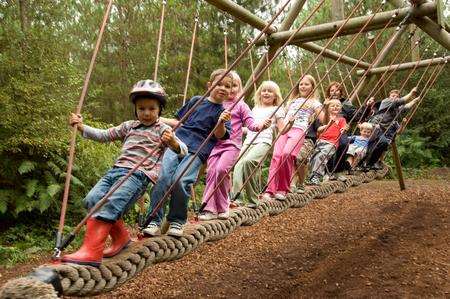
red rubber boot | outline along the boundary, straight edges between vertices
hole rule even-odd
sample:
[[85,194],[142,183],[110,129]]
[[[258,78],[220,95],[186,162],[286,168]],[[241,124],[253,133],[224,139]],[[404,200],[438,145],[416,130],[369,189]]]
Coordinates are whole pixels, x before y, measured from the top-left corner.
[[97,267],[101,265],[105,243],[105,242],[113,224],[90,217],[88,220],[86,226],[86,232],[84,238],[83,243],[80,249],[76,252],[62,257],[63,262],[73,263],[85,265],[89,265]]
[[112,239],[112,243],[111,246],[103,251],[103,256],[106,257],[111,257],[116,255],[126,247],[131,241],[130,235],[122,219],[118,219],[112,227],[110,231],[110,235]]

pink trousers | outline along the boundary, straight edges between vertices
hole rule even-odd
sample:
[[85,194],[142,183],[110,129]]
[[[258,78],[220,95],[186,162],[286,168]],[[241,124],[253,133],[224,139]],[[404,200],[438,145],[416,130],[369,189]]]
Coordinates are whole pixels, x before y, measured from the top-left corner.
[[293,128],[280,137],[275,144],[272,158],[269,170],[268,186],[266,192],[270,194],[283,193],[289,192],[291,179],[294,171],[295,171],[295,160],[304,142],[305,135],[303,130],[299,128]]
[[225,212],[229,210],[230,200],[228,194],[231,188],[230,176],[228,173],[238,157],[240,152],[240,150],[235,147],[228,146],[219,151],[213,150],[207,161],[207,167],[206,184],[203,196],[203,203],[208,202],[203,210],[216,214]]

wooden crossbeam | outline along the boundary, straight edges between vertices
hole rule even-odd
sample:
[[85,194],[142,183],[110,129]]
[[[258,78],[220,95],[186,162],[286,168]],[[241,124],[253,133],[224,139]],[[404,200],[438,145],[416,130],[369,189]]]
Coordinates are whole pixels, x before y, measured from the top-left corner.
[[[415,68],[419,68],[426,67],[429,65],[435,65],[444,64],[446,60],[450,60],[450,56],[445,56],[447,57],[442,57],[431,59],[423,60],[417,63],[418,62],[412,62],[399,64],[395,65],[380,67],[373,68],[368,71],[368,74],[377,74],[387,72],[409,70]],[[364,71],[359,70],[357,73],[358,75],[362,75]]]
[[[418,17],[434,15],[436,12],[436,3],[426,3],[417,8],[404,8],[383,12],[376,14],[365,29],[364,32],[380,29],[384,27],[386,23],[394,17],[394,21],[389,25],[393,27],[397,26],[411,11],[411,16]],[[303,42],[309,42],[319,40],[327,39],[334,35],[337,27],[338,29],[342,25],[344,21],[336,21],[338,22],[333,22],[310,26],[304,28],[294,35],[295,37],[292,43]],[[351,18],[344,27],[339,36],[351,35],[360,31],[360,30],[367,22],[371,16],[363,16],[359,17]],[[271,44],[281,43],[287,40],[295,31],[289,30],[291,31],[278,32],[271,34],[268,38],[268,43]],[[260,41],[257,45],[264,44],[264,41]],[[409,23],[412,21],[407,19],[405,23]]]

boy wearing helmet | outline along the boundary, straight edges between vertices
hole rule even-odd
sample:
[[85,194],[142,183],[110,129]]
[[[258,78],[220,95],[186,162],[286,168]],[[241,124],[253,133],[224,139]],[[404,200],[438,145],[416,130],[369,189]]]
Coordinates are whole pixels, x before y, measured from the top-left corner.
[[[76,125],[83,137],[101,142],[109,142],[117,140],[123,141],[122,150],[113,167],[99,181],[90,191],[84,199],[85,205],[89,210],[106,195],[112,186],[122,178],[150,152],[154,150],[154,155],[145,161],[124,183],[120,188],[113,193],[106,204],[87,221],[86,232],[82,247],[75,253],[63,256],[63,262],[67,262],[97,266],[101,264],[103,256],[108,257],[114,256],[130,243],[130,235],[122,219],[123,215],[145,191],[149,183],[157,180],[161,164],[159,157],[163,154],[164,148],[158,146],[162,142],[178,155],[183,156],[187,153],[187,146],[176,137],[169,126],[160,121],[159,116],[166,103],[166,95],[162,87],[157,83],[151,80],[142,80],[135,84],[130,93],[130,99],[135,106],[135,113],[137,120],[126,121],[118,126],[105,130],[93,128],[83,124],[81,115],[71,114],[70,121],[71,126]],[[108,234],[113,239],[110,248],[103,250]]]

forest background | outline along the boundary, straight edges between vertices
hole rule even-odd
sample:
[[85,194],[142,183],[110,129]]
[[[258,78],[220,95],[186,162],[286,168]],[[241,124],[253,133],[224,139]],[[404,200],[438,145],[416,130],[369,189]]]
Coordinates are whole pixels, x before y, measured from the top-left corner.
[[[24,260],[38,252],[51,250],[58,221],[65,175],[70,132],[67,122],[69,113],[75,110],[105,7],[105,1],[91,0],[0,0],[0,112],[0,264],[10,265]],[[133,108],[128,99],[129,88],[138,80],[152,77],[154,67],[162,1],[116,0],[114,4],[94,70],[82,113],[88,124],[104,128],[112,126],[133,118]],[[197,1],[168,0],[158,78],[169,95],[169,104],[163,115],[170,116],[181,106],[194,18],[199,8],[199,30],[194,53],[188,96],[203,94],[211,70],[224,66],[224,31],[228,31],[229,61],[233,61],[245,47],[247,40],[255,35],[256,31],[202,1],[199,7]],[[444,72],[429,93],[407,130],[398,141],[402,162],[409,174],[420,174],[424,168],[449,166],[450,119],[446,102],[450,77]],[[78,138],[66,229],[68,230],[81,219],[85,212],[81,202],[87,192],[112,164],[120,148],[120,143],[102,144]],[[314,56],[291,45],[284,54],[270,69],[271,79],[279,83],[284,95],[289,91],[288,68],[294,79],[299,79],[301,66],[306,69]],[[266,19],[274,13],[281,0],[239,0],[235,2]],[[357,59],[369,45],[368,35],[363,35],[347,54]],[[308,24],[322,23],[331,21],[330,0]],[[440,56],[445,50],[426,37],[418,48],[430,47],[424,58],[430,58],[435,50]],[[248,56],[236,69],[245,82],[251,74],[250,60]],[[366,15],[379,5],[379,1],[365,1],[357,15]],[[351,36],[339,38],[330,48],[339,52],[347,45]],[[397,88],[404,78],[401,72],[387,83],[385,90]],[[297,19],[296,26],[300,23],[318,1],[312,0]],[[321,60],[316,66],[321,75],[333,62],[329,60]],[[253,62],[257,62],[266,49],[262,47],[252,51]],[[407,88],[412,88],[422,75],[423,69],[415,73]],[[379,50],[392,33],[392,29],[386,32],[378,45]],[[357,1],[345,1],[346,11],[350,11]],[[136,213],[134,209],[127,219],[129,223],[135,223]],[[339,80],[339,73],[335,69],[329,77],[333,80]],[[376,97],[379,101],[386,95],[382,88]],[[342,64],[339,69],[345,74],[349,68]],[[400,44],[385,61],[390,61]],[[245,101],[252,107],[252,100],[249,96]],[[200,196],[202,188],[201,184],[196,188]],[[375,55],[370,54],[366,61],[371,61]],[[353,74],[353,81],[357,82],[358,77]],[[351,88],[350,80],[344,84]],[[387,4],[385,9],[395,9]],[[314,68],[312,74],[317,77]]]

